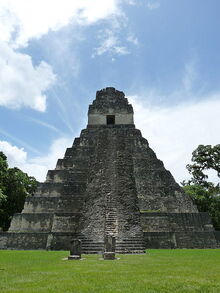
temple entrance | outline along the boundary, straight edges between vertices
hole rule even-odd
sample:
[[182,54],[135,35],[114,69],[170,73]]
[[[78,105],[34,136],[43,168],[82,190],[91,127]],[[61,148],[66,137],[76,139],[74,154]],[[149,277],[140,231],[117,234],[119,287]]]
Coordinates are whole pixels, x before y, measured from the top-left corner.
[[115,115],[108,115],[106,116],[107,124],[108,125],[114,125],[115,123]]

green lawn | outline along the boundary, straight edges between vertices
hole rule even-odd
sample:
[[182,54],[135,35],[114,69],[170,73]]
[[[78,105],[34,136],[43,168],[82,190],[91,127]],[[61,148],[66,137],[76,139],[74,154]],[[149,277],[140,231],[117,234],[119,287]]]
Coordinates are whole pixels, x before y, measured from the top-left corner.
[[107,260],[105,261],[101,260],[99,255],[85,255],[85,260],[75,261],[62,260],[69,254],[65,251],[0,251],[0,292],[85,292],[93,293],[96,292],[133,292],[131,293],[148,292],[220,292],[220,250],[198,250],[149,250],[147,254],[143,255],[117,255],[120,259],[113,261]]

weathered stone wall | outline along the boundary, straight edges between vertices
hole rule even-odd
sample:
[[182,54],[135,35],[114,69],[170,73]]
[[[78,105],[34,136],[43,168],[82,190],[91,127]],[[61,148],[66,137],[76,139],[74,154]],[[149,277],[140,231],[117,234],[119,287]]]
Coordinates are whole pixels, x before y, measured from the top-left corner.
[[198,231],[200,232],[194,232],[183,231],[179,232],[144,232],[145,245],[146,249],[150,248],[159,249],[163,249],[184,248],[217,248],[216,238],[215,237],[214,232],[204,232]]
[[107,125],[106,115],[115,115],[115,125],[134,124],[133,117],[133,109],[131,105],[130,105],[125,97],[123,92],[118,91],[113,88],[107,88],[97,92],[96,96],[96,100],[89,106],[88,117],[88,126],[99,125]]
[[[116,209],[117,233],[118,240],[124,237],[133,236],[141,232],[141,228],[140,224],[135,183],[135,179],[133,173],[133,166],[132,153],[128,150],[127,139],[127,135],[133,127],[128,128],[120,126],[121,127],[108,127],[89,129],[82,134],[93,138],[92,146],[94,155],[90,161],[90,173],[88,181],[88,184],[85,195],[86,200],[82,214],[83,214],[82,224],[83,228],[82,233],[88,236],[94,240],[100,240],[104,238],[105,230],[105,220],[106,209],[111,213],[110,204],[115,211]],[[90,209],[92,205],[94,209]]]
[[[47,240],[48,236],[48,233],[39,233],[41,232],[35,233],[30,233],[32,232],[27,233],[23,232],[17,233],[10,232],[12,233],[4,233],[4,235],[7,235],[7,246],[5,247],[12,249],[22,249],[26,250],[35,249],[45,249],[46,247]],[[0,236],[1,238],[1,234]]]
[[10,232],[47,232],[51,231],[53,219],[54,215],[51,213],[35,213],[29,214],[22,213],[20,214],[15,214],[13,217],[10,228],[9,229]]
[[[111,114],[111,111],[107,112],[109,113],[99,114],[89,114],[88,117],[88,126],[95,125],[106,125],[107,123],[107,115]],[[134,123],[133,119],[133,115],[132,113],[126,114],[128,113],[114,113],[115,117],[115,124],[118,125],[123,124],[121,125],[128,124],[132,124]]]
[[80,213],[82,208],[83,203],[84,201],[83,196],[76,196],[72,197],[72,196],[50,197],[43,196],[41,197],[37,196],[39,197],[33,196],[35,197],[29,197],[27,198],[24,206],[23,213],[47,213],[64,212],[68,213],[72,212],[73,213]]
[[96,92],[96,98],[93,102],[89,107],[88,115],[93,114],[101,114],[110,113],[108,114],[121,113],[123,114],[128,113],[126,114],[132,113],[133,115],[133,110],[132,105],[129,104],[127,99],[125,97],[124,93],[116,90],[113,88],[107,88]]
[[55,213],[54,215],[52,227],[50,231],[53,232],[64,232],[77,233],[81,232],[79,230],[79,221],[80,215],[79,213],[73,214],[75,213]]
[[186,231],[190,232],[207,231],[213,232],[214,230],[208,213],[141,213],[141,223],[144,232],[174,232],[172,231],[181,232]]
[[47,182],[43,183],[40,183],[37,191],[36,196],[40,196],[40,197],[44,196],[49,197],[71,196],[77,195],[83,195],[84,192],[86,187],[86,183],[77,183],[70,182],[66,183],[58,182],[60,183],[52,182],[49,183]]
[[217,246],[214,228],[213,227],[208,213],[141,213],[141,221],[143,229],[146,248],[216,248]]
[[218,244],[219,249],[220,247],[220,231],[214,231],[214,233],[216,240]]
[[152,149],[150,148],[146,139],[142,138],[140,131],[134,129],[133,134],[134,154],[133,152],[134,169],[137,192],[138,193],[139,207],[141,211],[158,212],[190,212],[198,212],[197,208],[193,204],[190,198],[184,193],[182,188],[176,183],[171,173],[164,168],[163,162],[158,159]]
[[7,244],[8,240],[8,234],[4,232],[0,232],[0,249],[4,249],[8,248]]
[[40,213],[53,212],[56,210],[60,197],[49,197],[43,196],[45,197],[38,197],[35,196],[31,197],[27,197],[24,206],[23,213]]

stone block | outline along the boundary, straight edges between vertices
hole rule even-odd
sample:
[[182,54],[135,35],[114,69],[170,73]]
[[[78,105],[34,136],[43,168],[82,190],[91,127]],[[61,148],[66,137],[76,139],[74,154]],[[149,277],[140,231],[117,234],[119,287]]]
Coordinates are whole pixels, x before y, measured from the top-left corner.
[[116,242],[116,240],[114,236],[110,235],[106,235],[105,238],[104,242],[104,246],[105,252],[115,252]]
[[116,259],[115,256],[115,252],[104,252],[103,255],[103,259],[106,260],[115,260]]
[[81,250],[82,252],[81,244],[81,240],[77,239],[72,239],[70,242],[70,256],[77,256],[81,257]]

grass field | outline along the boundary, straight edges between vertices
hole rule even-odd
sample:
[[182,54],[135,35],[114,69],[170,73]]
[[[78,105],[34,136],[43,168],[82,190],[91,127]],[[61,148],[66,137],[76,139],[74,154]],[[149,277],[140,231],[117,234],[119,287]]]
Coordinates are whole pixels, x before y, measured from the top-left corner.
[[211,250],[149,250],[147,254],[143,255],[117,255],[120,259],[113,261],[107,260],[105,261],[101,260],[99,255],[84,255],[85,260],[75,261],[69,261],[62,259],[68,256],[68,252],[64,251],[0,251],[0,292],[85,292],[91,293],[100,292],[126,292],[138,293],[145,292],[220,292],[220,250]]

